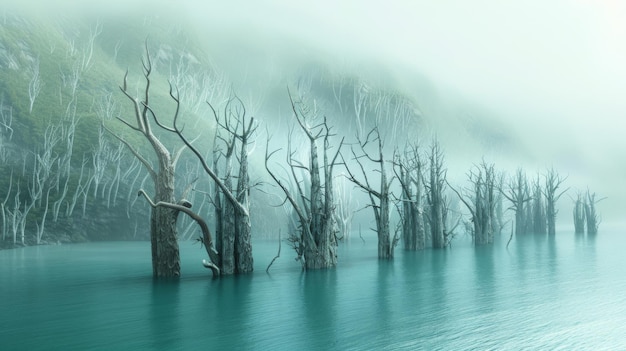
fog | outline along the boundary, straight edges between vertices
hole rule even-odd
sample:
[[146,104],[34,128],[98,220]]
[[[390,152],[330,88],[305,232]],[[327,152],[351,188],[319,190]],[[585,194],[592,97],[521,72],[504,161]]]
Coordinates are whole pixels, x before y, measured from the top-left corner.
[[[14,6],[44,13],[55,7],[60,13],[121,15],[130,12],[159,15],[162,20],[184,23],[204,41],[215,65],[228,73],[233,81],[245,82],[261,89],[271,81],[282,85],[281,77],[292,76],[308,61],[322,62],[332,70],[357,74],[390,84],[410,95],[417,95],[411,89],[416,78],[432,84],[442,105],[425,111],[453,114],[462,113],[449,105],[468,106],[467,115],[487,111],[484,120],[497,122],[515,136],[524,156],[498,155],[507,167],[524,166],[534,172],[553,165],[569,177],[569,186],[582,190],[589,186],[591,190],[609,198],[599,208],[607,219],[620,219],[626,209],[621,200],[626,196],[624,151],[626,147],[623,124],[626,104],[626,4],[619,1],[563,0],[487,1],[337,1],[323,0],[304,3],[285,0],[267,1],[113,1],[88,3],[67,0],[55,2],[26,1]],[[445,148],[451,152],[467,149],[466,145],[446,144]],[[480,161],[481,154],[466,160],[467,164]],[[426,116],[436,120],[439,116]]]
[[[212,6],[198,0],[186,3],[187,13],[205,28],[227,38],[223,44],[228,52],[253,55],[238,62],[250,67],[256,62],[272,62],[283,69],[295,66],[293,61],[313,56],[341,69],[362,69],[361,75],[371,74],[373,64],[399,84],[416,74],[424,76],[435,85],[444,102],[460,98],[486,109],[516,135],[532,157],[521,161],[520,165],[539,170],[553,165],[569,176],[569,185],[583,190],[586,186],[608,197],[601,210],[609,216],[617,216],[625,210],[620,200],[626,196],[624,151],[626,147],[622,120],[626,110],[626,65],[626,4],[616,1],[514,1],[498,2],[483,0],[479,1],[344,1],[321,1],[305,6],[289,1],[254,2],[232,1],[228,5]],[[250,51],[236,47],[241,43]]]

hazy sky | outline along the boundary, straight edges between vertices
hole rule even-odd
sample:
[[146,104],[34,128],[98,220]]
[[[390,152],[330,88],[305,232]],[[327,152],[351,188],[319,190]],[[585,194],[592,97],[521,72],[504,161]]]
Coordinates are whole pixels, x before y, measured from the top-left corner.
[[[358,57],[374,58],[403,69],[409,68],[427,75],[437,83],[460,92],[468,97],[503,111],[502,118],[519,119],[513,124],[543,126],[555,133],[560,127],[568,137],[597,139],[592,135],[602,133],[602,142],[619,142],[621,138],[618,128],[614,128],[626,111],[623,94],[626,90],[626,5],[619,1],[544,0],[506,1],[485,0],[471,1],[328,1],[231,1],[226,5],[207,6],[208,1],[185,1],[190,12],[228,32],[240,31],[253,38],[283,40],[292,45],[296,41],[313,46],[337,58],[349,61]],[[291,47],[296,54],[301,48]]]
[[229,1],[228,5],[206,6],[206,1],[187,1],[189,13],[235,37],[242,36],[266,46],[267,51],[296,56],[300,52],[322,52],[333,62],[346,66],[362,60],[371,59],[396,68],[399,73],[412,70],[426,75],[442,89],[457,93],[476,103],[486,106],[515,131],[537,154],[539,165],[547,166],[553,163],[568,166],[566,172],[580,172],[585,179],[592,178],[607,192],[606,184],[614,184],[622,195],[626,195],[626,166],[625,153],[626,77],[626,6],[624,2],[603,0],[549,0],[500,1],[492,0],[464,1],[443,0],[437,1]]
[[425,74],[444,90],[449,89],[491,109],[533,147],[541,167],[554,163],[564,167],[576,187],[587,185],[615,198],[626,195],[626,122],[626,3],[619,1],[532,0],[516,1],[479,0],[475,1],[324,1],[289,1],[253,2],[235,1],[209,18],[219,23],[221,14],[224,20],[252,35],[285,37],[315,46],[340,62],[370,57],[401,70],[409,69]]
[[[355,63],[372,60],[396,69],[397,76],[411,70],[425,75],[443,91],[449,91],[489,108],[524,140],[538,156],[539,164],[548,165],[552,162],[569,165],[567,172],[579,172],[584,180],[594,179],[592,187],[607,193],[610,184],[620,196],[626,196],[626,126],[626,2],[615,0],[445,0],[385,1],[381,0],[253,1],[162,0],[158,1],[92,1],[64,0],[66,8],[79,7],[115,12],[126,11],[131,5],[153,7],[157,4],[180,8],[182,13],[171,12],[187,18],[199,28],[211,29],[207,39],[223,38],[214,48],[241,56],[268,55],[286,68],[288,61],[309,55],[320,55],[337,66],[354,67]],[[24,1],[33,8],[51,1]],[[232,58],[234,62],[244,62],[247,58]]]

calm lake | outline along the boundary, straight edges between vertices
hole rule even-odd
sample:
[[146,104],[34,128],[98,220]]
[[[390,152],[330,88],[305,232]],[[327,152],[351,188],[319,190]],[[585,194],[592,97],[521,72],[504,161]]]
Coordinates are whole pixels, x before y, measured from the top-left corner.
[[505,248],[508,235],[491,247],[474,248],[466,237],[458,239],[451,250],[405,252],[398,247],[396,259],[390,262],[377,261],[375,237],[367,237],[365,245],[358,237],[339,247],[339,266],[332,270],[302,273],[291,249],[283,242],[281,256],[266,275],[265,268],[277,251],[277,241],[257,241],[254,246],[256,272],[249,276],[212,279],[209,271],[200,266],[206,252],[190,242],[181,242],[183,276],[179,282],[152,282],[149,242],[116,242],[34,247],[0,251],[0,350],[279,350],[437,350],[485,349],[514,350],[580,349],[587,350],[626,350],[626,231],[602,232],[594,238],[559,231],[555,237],[539,236],[517,237]]

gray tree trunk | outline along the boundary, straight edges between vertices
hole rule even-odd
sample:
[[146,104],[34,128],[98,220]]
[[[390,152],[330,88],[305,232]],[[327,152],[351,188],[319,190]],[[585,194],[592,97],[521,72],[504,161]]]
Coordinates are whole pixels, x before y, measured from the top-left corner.
[[[157,207],[152,209],[151,214],[151,232],[152,252],[153,274],[156,277],[176,277],[180,275],[180,261],[176,222],[177,222],[177,211],[164,207]],[[155,191],[155,200],[170,203],[175,203],[174,192],[174,168],[167,155],[163,154],[160,158],[162,159],[162,163],[156,178]]]
[[585,219],[586,207],[582,199],[582,195],[578,192],[575,202],[573,213],[575,232],[575,234],[583,234],[585,231]]
[[548,233],[550,235],[554,235],[556,231],[555,230],[556,217],[558,212],[556,208],[556,203],[558,200],[567,189],[563,190],[559,192],[560,187],[566,179],[566,177],[561,177],[554,168],[550,168],[544,177],[545,179],[544,194],[546,201],[546,213]]
[[253,262],[251,238],[251,226],[249,213],[249,199],[250,188],[248,168],[248,137],[253,131],[252,119],[248,130],[244,130],[242,134],[239,163],[239,171],[237,187],[237,202],[242,206],[248,210],[248,211],[235,211],[235,227],[236,233],[235,237],[236,263],[236,268],[238,273],[248,273],[253,271]]
[[[133,104],[134,109],[135,125],[118,117],[126,126],[141,133],[151,146],[158,160],[158,170],[154,169],[149,161],[145,158],[131,145],[125,140],[109,130],[112,134],[124,144],[147,169],[154,183],[155,193],[154,197],[157,202],[176,203],[174,192],[174,173],[177,160],[180,154],[180,150],[172,155],[157,137],[153,134],[151,123],[152,117],[156,118],[156,114],[150,107],[150,76],[152,69],[150,54],[146,46],[146,58],[143,62],[145,83],[143,101],[130,95],[127,90],[127,74],[125,75],[123,84],[120,88],[123,93]],[[177,217],[177,211],[163,207],[152,207],[150,223],[153,277],[163,278],[176,277],[180,276],[180,262],[176,223]]]
[[[377,125],[367,135],[365,140],[359,140],[362,155],[358,157],[352,149],[354,160],[360,168],[363,181],[358,180],[346,164],[346,169],[349,175],[348,179],[367,193],[371,201],[370,205],[374,212],[376,224],[376,230],[378,238],[378,255],[379,259],[390,259],[394,257],[394,250],[400,238],[397,234],[392,235],[390,229],[390,180],[388,180],[385,164],[386,161],[383,154],[383,143]],[[379,190],[373,188],[370,184],[367,173],[360,159],[364,157],[378,164],[378,172],[380,176],[380,183]],[[366,145],[371,143],[376,143],[378,147],[372,154],[376,156],[371,156],[366,150]]]
[[432,142],[429,159],[430,165],[429,173],[428,194],[427,198],[429,207],[429,222],[432,245],[433,248],[444,248],[446,244],[445,235],[445,231],[443,214],[445,205],[443,197],[445,178],[445,171],[443,167],[443,153],[437,141]]
[[[291,234],[289,241],[291,241],[302,263],[304,269],[321,269],[335,266],[337,262],[336,245],[337,247],[335,217],[332,213],[335,209],[333,190],[333,167],[339,154],[343,140],[340,143],[336,153],[332,160],[328,157],[330,130],[326,121],[316,127],[314,133],[308,121],[315,116],[307,116],[308,110],[301,101],[295,102],[290,93],[289,95],[294,117],[309,141],[309,162],[307,166],[293,158],[294,154],[291,150],[291,134],[289,135],[287,157],[295,188],[290,190],[270,169],[268,162],[274,152],[270,153],[266,144],[265,168],[275,182],[282,190],[297,216],[299,227],[296,233]],[[317,141],[320,137],[324,139],[323,167],[320,167]],[[296,169],[305,169],[304,179],[300,179],[296,175]],[[324,172],[324,184],[322,184],[322,178],[320,172]],[[308,185],[307,189],[303,184]]]

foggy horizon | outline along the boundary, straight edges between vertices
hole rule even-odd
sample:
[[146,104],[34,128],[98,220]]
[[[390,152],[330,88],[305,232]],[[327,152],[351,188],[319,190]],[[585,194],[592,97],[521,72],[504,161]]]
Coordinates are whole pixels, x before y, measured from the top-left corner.
[[[609,198],[602,206],[604,212],[623,213],[624,207],[618,199],[626,196],[623,183],[626,165],[620,158],[626,144],[618,127],[626,109],[626,101],[622,96],[626,79],[626,15],[626,6],[616,1],[517,1],[502,3],[487,1],[444,1],[433,3],[426,1],[345,1],[340,3],[321,1],[304,6],[287,1],[231,2],[173,1],[95,2],[87,6],[78,1],[60,0],[56,2],[27,1],[13,6],[40,14],[56,5],[58,12],[72,16],[117,16],[127,13],[158,15],[160,20],[183,23],[199,37],[206,36],[206,48],[211,60],[235,82],[239,79],[264,79],[270,74],[294,75],[305,61],[323,63],[331,70],[370,77],[393,85],[417,101],[421,98],[411,89],[416,80],[423,79],[433,86],[448,113],[458,113],[451,105],[466,106],[487,112],[483,118],[496,120],[518,138],[534,159],[522,160],[522,166],[541,171],[553,165],[569,177],[572,188],[592,191]],[[477,155],[469,164],[479,162],[481,155]],[[464,149],[452,144],[449,149]]]

